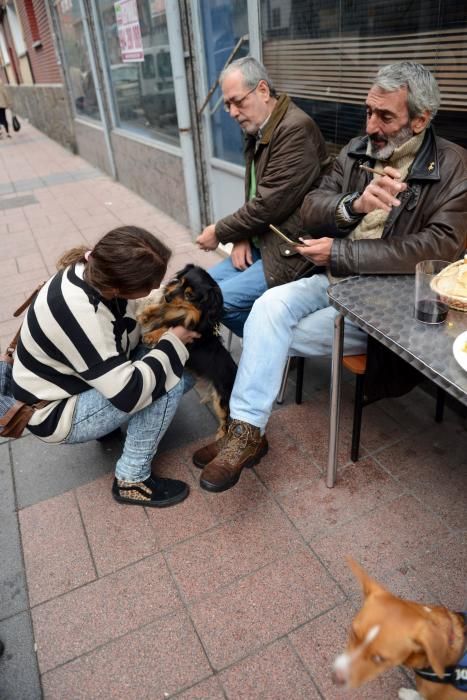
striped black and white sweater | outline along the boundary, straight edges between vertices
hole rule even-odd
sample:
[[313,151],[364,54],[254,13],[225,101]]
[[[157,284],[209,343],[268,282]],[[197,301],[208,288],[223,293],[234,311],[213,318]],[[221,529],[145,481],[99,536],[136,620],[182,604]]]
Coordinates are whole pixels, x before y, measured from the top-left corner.
[[174,387],[181,378],[188,353],[184,344],[171,332],[165,333],[155,348],[148,351],[141,360],[130,361],[130,352],[140,343],[141,329],[136,320],[136,301],[119,299],[105,300],[83,279],[84,265],[77,264],[57,273],[41,290],[31,306],[23,323],[13,365],[14,397],[30,405],[41,399],[52,402],[36,412],[27,428],[46,442],[59,442],[64,440],[70,431],[75,404],[78,395],[92,388],[96,389],[122,411],[129,414],[137,412]]

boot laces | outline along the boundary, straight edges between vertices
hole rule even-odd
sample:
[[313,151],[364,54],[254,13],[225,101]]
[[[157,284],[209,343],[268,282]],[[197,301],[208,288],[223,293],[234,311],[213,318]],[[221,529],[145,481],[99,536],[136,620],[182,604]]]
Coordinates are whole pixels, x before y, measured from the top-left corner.
[[252,442],[257,442],[254,433],[258,429],[243,422],[233,419],[229,426],[227,442],[226,446],[222,449],[222,455],[227,461],[236,460],[238,454],[244,450],[250,440]]

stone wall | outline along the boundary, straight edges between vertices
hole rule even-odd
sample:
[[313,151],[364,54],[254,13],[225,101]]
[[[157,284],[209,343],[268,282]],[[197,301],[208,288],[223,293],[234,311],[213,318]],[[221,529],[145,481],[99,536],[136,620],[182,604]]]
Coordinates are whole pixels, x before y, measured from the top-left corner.
[[115,132],[111,134],[114,154],[119,181],[126,186],[185,226],[189,226],[189,222],[181,152],[177,155],[161,149],[154,145]]
[[83,120],[75,120],[74,124],[78,154],[84,159],[107,174],[112,176],[106,144],[104,132],[101,124],[97,123],[87,122]]
[[73,122],[69,109],[64,86],[60,84],[10,85],[6,86],[9,96],[12,111],[20,117],[27,118],[32,125],[73,152],[76,152],[76,145]]

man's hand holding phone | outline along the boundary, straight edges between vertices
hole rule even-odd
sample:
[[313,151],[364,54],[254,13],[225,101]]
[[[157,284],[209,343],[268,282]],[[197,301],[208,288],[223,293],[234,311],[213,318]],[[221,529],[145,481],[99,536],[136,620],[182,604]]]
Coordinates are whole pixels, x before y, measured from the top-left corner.
[[327,266],[330,261],[333,238],[323,237],[318,239],[311,239],[303,240],[303,245],[296,245],[296,251],[318,266]]
[[308,239],[306,240],[302,237],[298,237],[298,241],[294,241],[288,237],[276,227],[270,224],[270,229],[285,242],[295,249],[298,253],[318,266],[325,266],[329,264],[331,250],[333,239],[325,237],[317,239]]

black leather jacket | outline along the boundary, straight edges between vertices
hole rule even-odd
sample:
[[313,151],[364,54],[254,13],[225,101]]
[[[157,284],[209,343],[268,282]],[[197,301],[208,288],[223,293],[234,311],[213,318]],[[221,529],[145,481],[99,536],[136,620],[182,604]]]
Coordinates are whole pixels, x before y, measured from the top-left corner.
[[429,127],[406,180],[411,190],[400,194],[401,206],[393,208],[385,223],[381,239],[353,240],[346,238],[353,227],[339,228],[335,217],[337,205],[345,194],[363,191],[372,176],[359,168],[360,164],[374,165],[374,159],[366,155],[368,137],[353,139],[340,153],[330,174],[324,177],[319,187],[306,196],[301,211],[304,230],[316,238],[326,236],[335,238],[331,251],[330,270],[333,275],[346,276],[357,274],[402,274],[413,273],[417,262],[426,259],[456,260],[464,250],[467,228],[467,151],[451,142],[436,136],[432,127]]

